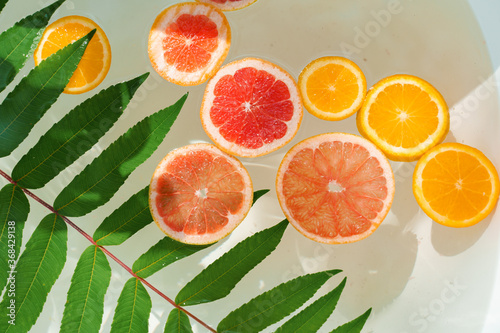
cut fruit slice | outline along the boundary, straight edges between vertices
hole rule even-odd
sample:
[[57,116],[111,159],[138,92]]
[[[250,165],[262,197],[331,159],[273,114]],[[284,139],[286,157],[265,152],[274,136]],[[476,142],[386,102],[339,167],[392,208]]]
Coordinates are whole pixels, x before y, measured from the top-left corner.
[[341,57],[328,56],[316,59],[307,65],[303,70],[299,76],[298,83],[305,107],[312,114],[320,119],[329,120],[342,120],[354,114],[360,109],[365,97],[367,86],[365,77],[362,71],[355,63],[348,59]]
[[148,43],[148,54],[153,67],[163,78],[178,85],[187,86],[201,84],[214,75],[226,57],[230,47],[231,33],[229,24],[224,14],[217,8],[207,4],[187,2],[173,5],[162,11],[155,20],[150,31]]
[[494,165],[482,152],[469,146],[457,143],[445,143],[437,146],[426,153],[417,163],[413,177],[413,192],[418,203],[424,212],[435,221],[446,226],[455,227],[466,227],[476,224],[490,214],[498,200],[500,189],[499,177]]
[[301,100],[296,83],[288,73],[276,65],[264,60],[255,58],[246,58],[231,63],[221,68],[213,78],[208,82],[203,99],[200,115],[203,127],[211,139],[223,150],[231,154],[243,157],[254,157],[267,154],[280,148],[292,140],[299,128],[303,113]]
[[150,184],[149,195],[150,209],[154,220],[161,230],[170,237],[178,241],[189,244],[211,244],[227,236],[240,224],[247,214],[252,204],[253,196],[253,188],[249,174],[239,160],[222,152],[215,145],[199,143],[190,145],[171,151],[159,164],[154,173]]
[[89,33],[91,30],[96,29],[96,33],[90,41],[80,62],[64,91],[69,94],[78,94],[86,92],[98,86],[105,78],[109,70],[111,62],[111,48],[108,40],[104,32],[95,22],[88,18],[80,16],[67,16],[55,21],[46,28],[34,53],[34,60],[36,65],[60,49],[64,47]]
[[196,1],[213,5],[220,9],[224,11],[231,11],[241,9],[246,7],[252,4],[258,0],[196,0]]
[[288,220],[300,233],[317,242],[332,244],[350,243],[366,238],[375,231],[389,212],[395,192],[395,184],[392,169],[386,157],[376,146],[364,138],[350,134],[340,133],[326,133],[301,141],[286,154],[278,170],[276,182],[277,195],[283,211]]
[[441,95],[432,85],[420,78],[409,75],[394,75],[380,81],[369,90],[364,103],[357,115],[357,124],[359,132],[378,146],[390,159],[398,161],[413,161],[422,156],[425,152],[445,139],[449,129],[449,117],[448,108],[445,101]]

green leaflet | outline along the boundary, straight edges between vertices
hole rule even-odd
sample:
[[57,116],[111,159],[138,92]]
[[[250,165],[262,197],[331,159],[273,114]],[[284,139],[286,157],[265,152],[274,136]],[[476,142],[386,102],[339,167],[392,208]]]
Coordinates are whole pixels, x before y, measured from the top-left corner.
[[0,0],[0,13],[6,4],[8,0]]
[[176,261],[180,260],[214,244],[204,245],[190,245],[179,242],[168,237],[164,237],[136,260],[131,268],[139,277],[144,278],[148,277],[165,267]]
[[[139,277],[144,278],[148,277],[165,267],[176,261],[180,260],[212,245],[190,245],[178,242],[168,237],[165,237],[152,247],[145,253],[138,258],[134,263],[132,269]],[[269,191],[268,189],[255,191],[253,197],[253,203]],[[149,209],[147,199],[143,201],[144,209]],[[96,239],[95,234],[93,239]]]
[[180,305],[192,305],[209,302],[225,297],[247,273],[274,251],[281,240],[285,230],[289,223],[286,219],[275,226],[257,233],[245,239],[215,261],[189,282],[186,285],[176,296],[175,302]]
[[22,235],[25,223],[27,219],[30,208],[29,202],[21,188],[12,184],[8,184],[0,190],[0,280],[0,293],[6,285],[10,272],[14,268],[15,262],[18,258],[22,242]]
[[115,311],[111,328],[111,333],[117,333],[148,332],[148,321],[152,306],[152,301],[146,289],[140,281],[135,278],[130,278],[125,284],[118,300],[118,304]]
[[370,308],[363,314],[357,318],[352,321],[340,326],[329,333],[360,333],[370,315],[372,309]]
[[122,243],[148,224],[153,221],[149,208],[148,200],[149,198],[149,185],[132,196],[101,223],[94,233],[93,238],[98,245],[118,245]]
[[217,328],[217,332],[258,332],[287,316],[300,307],[315,294],[318,289],[331,277],[341,271],[339,270],[331,270],[312,274],[304,275],[284,283],[254,298],[250,301],[232,312],[221,321]]
[[[61,272],[66,261],[68,236],[67,227],[62,218],[54,214],[48,214],[40,223],[28,241],[25,249],[21,255],[16,267],[15,282],[15,296],[6,292],[0,306],[0,316],[5,320],[0,320],[0,332],[28,332],[36,321],[42,310],[48,294]],[[15,326],[8,322],[14,318]],[[13,308],[11,313],[9,306]]]
[[277,333],[296,333],[303,332],[301,333],[318,332],[321,327],[332,313],[336,306],[346,283],[346,278],[344,278],[337,288],[320,298],[293,317],[274,332]]
[[190,324],[189,317],[183,312],[176,308],[171,311],[169,315],[165,326],[164,333],[191,333],[193,332]]
[[[11,82],[33,52],[43,31],[54,12],[65,0],[59,0],[35,13],[22,19],[13,26],[0,35],[0,92],[4,90],[7,85]],[[0,2],[0,12],[6,3],[5,0]]]
[[33,127],[57,99],[63,91],[76,68],[84,52],[89,41],[96,31],[92,30],[89,34],[58,51],[43,61],[37,66],[25,77],[20,82],[13,91],[9,93],[0,106],[0,141],[3,143],[0,146],[0,157],[9,155],[27,136]]
[[149,72],[132,80],[112,86],[100,92],[96,95],[88,99],[67,114],[41,137],[37,144],[21,159],[12,171],[12,178],[21,186],[27,188],[38,188],[42,187],[87,151],[93,147],[97,142],[113,125],[123,113],[122,113],[139,87],[145,80],[149,74]]
[[65,216],[82,216],[107,202],[117,191],[136,167],[143,163],[153,153],[169,131],[180,111],[187,97],[187,93],[173,105],[157,112],[141,121],[130,129],[107,148],[96,158],[79,174],[69,184],[55,199],[54,208]]
[[65,305],[60,332],[80,332],[84,333],[99,332],[102,320],[104,304],[104,296],[109,285],[111,277],[111,270],[105,254],[97,247],[93,245],[87,248],[80,257],[71,280],[71,285],[68,292],[67,301]]

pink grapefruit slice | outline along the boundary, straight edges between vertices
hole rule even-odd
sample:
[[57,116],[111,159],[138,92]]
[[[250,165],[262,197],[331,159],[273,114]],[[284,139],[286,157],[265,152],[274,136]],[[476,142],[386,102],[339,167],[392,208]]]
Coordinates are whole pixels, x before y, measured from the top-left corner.
[[174,150],[167,154],[157,167],[151,180],[149,192],[149,201],[151,213],[155,222],[164,233],[175,240],[189,244],[211,244],[227,236],[240,224],[247,214],[252,204],[253,196],[253,189],[251,180],[247,171],[239,160],[221,151],[215,145],[201,143],[184,146]]
[[289,222],[301,233],[314,241],[330,244],[350,243],[366,238],[376,230],[389,212],[395,192],[394,176],[390,165],[384,154],[371,142],[356,135],[340,133],[326,133],[301,141],[287,152],[278,170],[276,185],[277,195],[282,209]]
[[203,127],[210,138],[225,152],[242,157],[255,157],[267,154],[280,148],[292,140],[299,128],[303,114],[303,109],[301,99],[296,82],[285,70],[270,62],[256,58],[246,58],[230,63],[221,68],[213,78],[208,82],[203,99],[200,115]]
[[196,0],[199,2],[210,4],[215,6],[220,9],[224,11],[231,11],[241,9],[246,7],[252,4],[258,0]]
[[230,26],[223,12],[211,5],[200,3],[187,2],[173,5],[165,9],[158,15],[151,28],[148,41],[148,54],[153,68],[165,79],[178,85],[187,86],[201,84],[214,75],[223,62],[230,48],[231,36]]

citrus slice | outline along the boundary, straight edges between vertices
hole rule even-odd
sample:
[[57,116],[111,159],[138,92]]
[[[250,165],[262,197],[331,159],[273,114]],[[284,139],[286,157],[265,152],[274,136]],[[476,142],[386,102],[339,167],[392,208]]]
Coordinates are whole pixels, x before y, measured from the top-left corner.
[[231,154],[243,157],[254,157],[267,154],[280,148],[292,140],[299,128],[303,113],[301,100],[295,80],[287,72],[271,62],[255,58],[246,58],[230,63],[220,69],[214,77],[208,82],[203,99],[200,113],[202,124],[207,134],[222,150]]
[[199,143],[185,146],[172,151],[166,155],[156,168],[150,184],[149,195],[150,209],[154,220],[161,230],[170,237],[178,241],[189,244],[211,244],[223,238],[229,234],[240,224],[247,214],[252,204],[253,196],[252,182],[246,169],[237,159],[220,151],[215,145]]
[[357,115],[357,124],[359,132],[378,146],[390,159],[398,161],[412,161],[416,160],[432,147],[443,141],[449,131],[449,115],[446,103],[442,96],[432,85],[420,78],[409,75],[394,75],[381,80],[368,91],[365,102]]
[[300,142],[289,150],[283,159],[279,168],[276,181],[276,190],[280,205],[289,222],[301,233],[314,241],[331,244],[351,243],[366,238],[376,230],[389,211],[394,197],[395,185],[392,169],[386,157],[375,145],[363,138],[355,135],[342,133],[328,133],[315,136]]
[[341,120],[350,116],[359,110],[365,98],[367,86],[365,76],[359,67],[352,61],[342,57],[328,56],[314,60],[305,67],[299,76],[298,85],[303,99],[304,105],[309,112],[320,119],[329,120]]
[[201,84],[214,75],[224,60],[229,50],[231,37],[230,26],[224,14],[216,7],[206,4],[189,2],[172,5],[161,12],[154,22],[150,31],[148,43],[148,54],[153,67],[163,78],[178,85],[187,86]]
[[196,0],[196,1],[213,5],[220,9],[224,11],[231,11],[241,9],[246,7],[252,4],[258,0]]
[[443,143],[428,151],[417,163],[413,177],[413,192],[418,203],[424,212],[435,221],[446,226],[455,227],[465,227],[473,225],[485,218],[494,208],[498,200],[500,188],[499,176],[492,162],[480,151],[475,148],[460,143]]
[[78,94],[86,92],[98,86],[105,78],[109,70],[111,62],[111,48],[105,33],[95,22],[88,18],[74,15],[64,17],[55,21],[46,28],[34,53],[34,60],[36,65],[60,49],[88,34],[91,30],[96,29],[96,33],[90,41],[78,66],[65,89],[64,92],[70,94]]

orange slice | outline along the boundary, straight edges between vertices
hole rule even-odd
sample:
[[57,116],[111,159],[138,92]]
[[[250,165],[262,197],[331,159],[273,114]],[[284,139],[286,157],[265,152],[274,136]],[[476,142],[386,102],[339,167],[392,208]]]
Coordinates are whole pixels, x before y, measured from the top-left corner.
[[254,157],[264,155],[276,150],[288,143],[296,134],[300,125],[303,113],[301,100],[295,80],[287,72],[276,65],[265,60],[254,58],[246,58],[228,64],[220,69],[214,77],[208,82],[203,99],[200,115],[203,127],[211,139],[224,151],[234,155],[245,157]]
[[364,103],[357,115],[357,124],[359,132],[378,146],[390,159],[398,161],[412,161],[416,160],[432,147],[443,141],[449,131],[449,117],[448,108],[445,101],[441,95],[432,85],[420,78],[409,75],[394,75],[380,81],[369,90]]
[[362,71],[355,63],[348,59],[341,57],[328,56],[317,59],[308,64],[299,75],[298,84],[306,109],[312,114],[321,119],[328,120],[341,120],[350,116],[359,110],[365,98],[367,86],[365,77]]
[[231,37],[230,26],[224,14],[220,10],[213,6],[205,4],[188,2],[172,5],[161,12],[154,22],[150,31],[148,43],[148,50],[149,58],[154,69],[165,79],[178,85],[187,86],[201,84],[214,75],[224,60],[229,50]]
[[246,7],[252,4],[258,0],[196,0],[196,1],[213,5],[220,9],[224,11],[231,11],[241,9]]
[[223,238],[229,234],[240,224],[247,214],[252,204],[253,196],[252,182],[248,173],[239,160],[222,152],[215,145],[199,143],[190,145],[171,151],[159,164],[154,173],[150,184],[149,195],[150,209],[154,220],[161,230],[170,237],[181,242],[191,244],[211,244]]
[[374,144],[359,136],[341,133],[328,133],[312,137],[300,142],[287,152],[279,167],[276,182],[276,190],[280,205],[289,222],[301,233],[314,241],[331,244],[350,243],[366,238],[377,229],[389,211],[394,197],[395,185],[393,173],[387,158]]
[[445,143],[437,146],[426,153],[417,163],[413,177],[413,192],[418,203],[424,212],[435,221],[446,226],[455,227],[466,227],[476,224],[490,214],[498,200],[500,188],[499,176],[492,162],[480,151],[469,146],[457,143]]
[[76,70],[65,89],[64,92],[70,94],[78,94],[86,92],[98,86],[105,78],[109,70],[111,62],[111,48],[105,33],[95,22],[88,18],[74,15],[61,18],[51,24],[46,28],[34,53],[34,59],[36,65],[60,49],[88,34],[91,30],[96,29],[96,33],[90,41],[82,58]]

